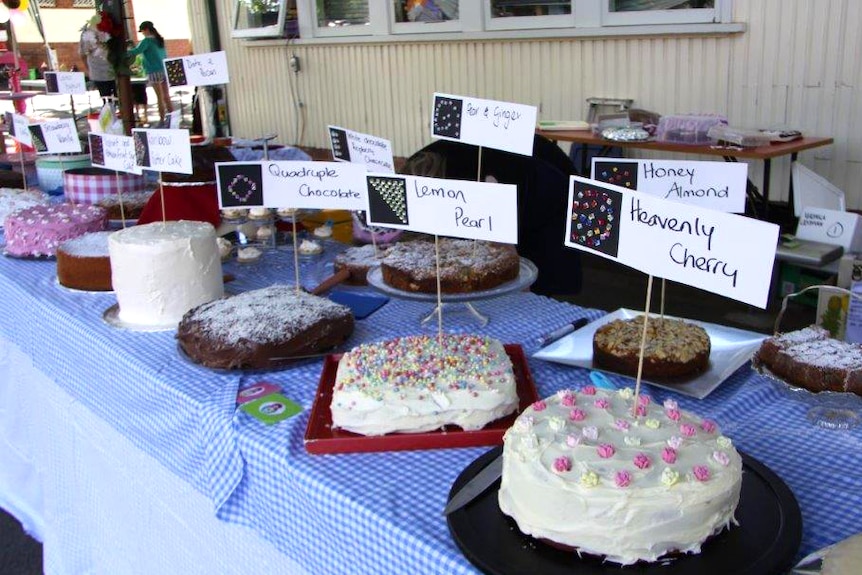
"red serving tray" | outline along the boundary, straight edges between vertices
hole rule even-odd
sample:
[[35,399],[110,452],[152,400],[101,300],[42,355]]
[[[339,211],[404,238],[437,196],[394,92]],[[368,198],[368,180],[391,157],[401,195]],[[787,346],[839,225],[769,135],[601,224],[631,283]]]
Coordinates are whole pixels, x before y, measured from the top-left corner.
[[522,347],[518,344],[505,344],[504,347],[512,362],[518,396],[520,400],[517,412],[492,422],[480,430],[465,431],[456,426],[448,426],[442,429],[424,433],[396,433],[379,436],[365,436],[342,430],[332,428],[331,404],[334,383],[340,354],[331,354],[325,358],[319,386],[311,412],[305,436],[306,450],[312,454],[322,454],[410,450],[462,447],[489,446],[502,444],[502,438],[505,432],[513,423],[518,414],[539,399]]

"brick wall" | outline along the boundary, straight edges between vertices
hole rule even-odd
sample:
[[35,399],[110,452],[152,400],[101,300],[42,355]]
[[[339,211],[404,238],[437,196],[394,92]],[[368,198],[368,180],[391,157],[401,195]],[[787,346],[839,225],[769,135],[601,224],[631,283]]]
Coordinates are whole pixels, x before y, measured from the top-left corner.
[[[78,43],[59,43],[50,45],[56,51],[61,70],[68,71],[74,64],[81,70],[82,62],[78,52]],[[19,47],[22,58],[27,62],[28,68],[38,69],[41,64],[47,60],[45,49],[42,44],[22,43]],[[189,40],[183,39],[167,39],[166,44],[167,52],[169,57],[177,57],[191,54],[191,45]]]

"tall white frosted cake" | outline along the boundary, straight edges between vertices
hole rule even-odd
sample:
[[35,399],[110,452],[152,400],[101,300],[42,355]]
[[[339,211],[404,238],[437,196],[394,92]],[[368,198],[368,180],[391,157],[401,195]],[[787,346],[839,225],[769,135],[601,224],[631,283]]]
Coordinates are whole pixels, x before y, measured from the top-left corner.
[[625,565],[641,561],[652,562],[669,553],[698,553],[704,541],[731,525],[740,495],[743,462],[729,439],[721,434],[715,423],[680,410],[672,399],[658,406],[641,394],[638,403],[638,417],[633,417],[634,395],[630,388],[612,392],[588,386],[580,392],[566,390],[534,404],[522,413],[504,436],[503,469],[499,499],[500,511],[513,518],[522,532],[556,545]]
[[363,344],[344,354],[339,362],[331,406],[333,426],[364,435],[379,435],[396,432],[411,433],[428,431],[452,424],[467,430],[480,429],[490,422],[516,411],[519,403],[511,361],[501,343],[491,338],[471,335],[444,335],[442,341],[430,336],[405,337],[372,344]]
[[170,222],[159,222],[125,228],[111,234],[108,242],[112,273],[112,283],[119,306],[119,319],[130,324],[149,326],[175,326],[189,309],[224,296],[221,261],[214,227],[209,223],[190,221]]

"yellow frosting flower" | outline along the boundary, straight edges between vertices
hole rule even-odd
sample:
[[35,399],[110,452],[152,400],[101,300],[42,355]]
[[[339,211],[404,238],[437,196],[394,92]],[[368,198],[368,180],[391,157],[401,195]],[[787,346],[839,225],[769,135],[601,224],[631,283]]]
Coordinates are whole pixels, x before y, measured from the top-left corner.
[[599,481],[599,477],[594,471],[588,471],[583,473],[580,479],[581,484],[587,487],[594,487],[598,485]]
[[662,473],[661,480],[663,484],[669,487],[673,485],[678,482],[679,478],[679,473],[671,468],[665,468]]
[[716,440],[717,444],[721,447],[725,449],[729,448],[733,445],[731,439],[725,436],[719,436]]
[[654,430],[659,428],[661,424],[659,420],[654,418],[647,418],[644,423],[647,428],[652,429]]
[[621,398],[626,399],[631,399],[634,395],[634,393],[632,389],[628,387],[626,387],[618,390],[618,394]]

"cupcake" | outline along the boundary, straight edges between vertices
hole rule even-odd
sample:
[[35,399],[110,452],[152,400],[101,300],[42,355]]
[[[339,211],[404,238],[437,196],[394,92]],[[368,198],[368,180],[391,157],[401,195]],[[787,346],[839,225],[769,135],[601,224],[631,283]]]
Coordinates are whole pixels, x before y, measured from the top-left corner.
[[312,240],[302,240],[298,248],[300,255],[316,255],[322,253],[323,247],[320,243]]
[[252,263],[258,261],[262,255],[262,251],[254,247],[245,247],[239,249],[237,253],[237,261],[241,263]]

